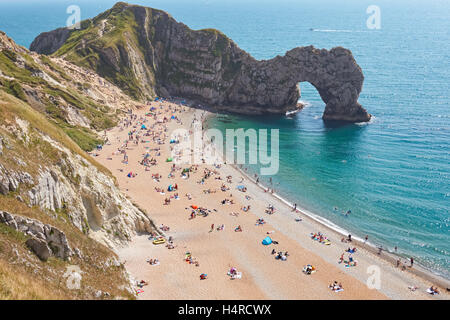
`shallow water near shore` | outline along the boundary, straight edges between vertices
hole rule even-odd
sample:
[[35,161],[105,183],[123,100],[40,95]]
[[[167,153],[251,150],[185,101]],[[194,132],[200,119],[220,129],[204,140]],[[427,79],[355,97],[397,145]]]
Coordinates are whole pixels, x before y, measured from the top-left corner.
[[[423,265],[438,274],[448,278],[450,248],[448,240],[449,231],[448,196],[444,191],[448,182],[448,164],[444,164],[445,152],[437,145],[431,145],[397,130],[398,138],[386,132],[387,125],[375,117],[371,123],[329,127],[320,119],[324,105],[311,89],[310,105],[291,119],[287,118],[262,117],[251,120],[245,117],[234,115],[219,115],[209,118],[207,125],[224,131],[231,128],[280,129],[280,168],[278,174],[271,176],[261,176],[260,181],[287,199],[362,238],[367,234],[372,243],[394,252],[394,246],[398,247],[397,253],[406,258],[412,256]],[[251,175],[260,173],[258,165],[246,165],[247,172]],[[308,96],[308,91],[304,90],[303,97]],[[347,210],[351,210],[350,215],[346,215]]]
[[[310,45],[329,49],[335,46],[350,48],[366,76],[359,102],[375,117],[370,123],[342,126],[326,126],[321,119],[324,105],[315,89],[308,84],[301,84],[302,98],[310,105],[290,119],[283,117],[262,117],[252,118],[230,115],[219,115],[210,119],[208,125],[223,130],[230,128],[280,128],[280,171],[272,177],[275,190],[288,199],[361,237],[368,235],[371,242],[392,249],[398,245],[398,253],[406,257],[415,256],[417,261],[450,280],[450,113],[448,103],[450,99],[450,37],[449,2],[440,0],[428,1],[376,1],[381,10],[381,30],[369,30],[366,26],[366,9],[373,1],[303,1],[299,0],[261,1],[162,1],[135,0],[128,2],[164,9],[193,29],[218,28],[257,59],[269,59],[297,46]],[[95,16],[113,5],[116,0],[88,1],[44,1],[38,6],[30,0],[8,0],[0,2],[0,28],[21,45],[28,46],[38,33],[64,26],[67,18],[66,9],[69,4],[80,4],[83,19]],[[249,166],[249,172],[258,172],[258,166]],[[350,209],[352,213],[347,218],[343,213]],[[267,186],[269,177],[262,177]]]

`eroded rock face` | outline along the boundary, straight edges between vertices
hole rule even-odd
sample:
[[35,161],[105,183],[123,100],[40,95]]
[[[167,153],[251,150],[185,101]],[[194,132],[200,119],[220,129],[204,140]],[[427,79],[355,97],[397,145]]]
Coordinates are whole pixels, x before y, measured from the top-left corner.
[[[306,81],[311,83],[318,91],[326,106],[323,116],[325,120],[340,120],[354,122],[368,121],[370,116],[357,101],[362,88],[364,78],[361,69],[357,64],[349,50],[340,47],[329,50],[320,50],[311,46],[296,48],[287,52],[285,56],[278,56],[268,61],[258,61],[242,50],[231,40],[217,30],[205,30],[193,31],[163,11],[122,3],[118,3],[110,10],[82,24],[85,29],[64,32],[60,29],[39,35],[32,43],[31,50],[41,53],[56,53],[76,63],[87,56],[92,59],[92,51],[100,57],[91,63],[90,67],[109,80],[113,81],[133,95],[144,99],[155,94],[163,96],[181,96],[228,111],[246,114],[281,114],[296,108],[300,93],[298,83]],[[108,37],[110,31],[117,34],[119,26],[116,21],[127,19],[131,16],[136,26],[134,31],[137,37],[130,37],[129,30],[123,30],[121,40],[114,43],[108,42],[108,48],[104,48],[101,37]],[[60,47],[71,41],[73,49],[58,51]],[[124,81],[119,75],[129,75],[128,81]]]
[[29,173],[25,172],[8,170],[0,163],[0,194],[6,195],[10,192],[13,192],[17,190],[20,184],[32,185],[34,183],[33,179]]
[[64,44],[64,41],[68,38],[70,34],[70,30],[67,28],[60,28],[53,31],[46,33],[45,32],[41,34],[43,36],[40,41],[40,46],[46,49],[41,52],[44,54],[51,54]]
[[31,237],[26,242],[27,246],[42,260],[46,261],[52,255],[62,259],[66,259],[73,255],[73,252],[69,245],[65,234],[60,230],[50,225],[42,223],[41,221],[36,220],[9,213],[10,212],[0,211],[0,223],[3,223],[10,227]]
[[51,250],[47,244],[45,240],[39,239],[35,237],[32,237],[26,241],[26,245],[43,261],[47,261],[49,257],[50,257],[52,253]]
[[[14,136],[2,137],[4,146],[8,147],[7,140],[14,141],[18,139],[27,146],[31,147],[32,136],[48,143],[53,148],[53,152],[59,152],[58,161],[52,164],[48,163],[39,163],[38,168],[32,171],[32,175],[24,170],[32,163],[33,159],[16,157],[15,161],[21,166],[13,168],[7,162],[3,163],[3,158],[8,155],[10,149],[4,148],[4,153],[0,158],[0,195],[8,195],[12,192],[16,193],[16,198],[30,206],[36,206],[55,219],[59,219],[58,212],[63,213],[68,217],[67,221],[92,238],[112,248],[128,244],[134,235],[141,233],[151,233],[155,231],[153,223],[147,215],[123,195],[115,184],[113,178],[93,165],[84,158],[68,149],[58,142],[43,134],[34,131],[28,122],[16,118],[16,124],[8,127],[8,132],[14,132]],[[32,234],[38,239],[46,239],[55,243],[61,243],[60,232],[52,229],[44,229]],[[29,241],[44,258],[46,250],[39,241]],[[49,246],[52,251],[57,250],[62,253],[64,250],[57,245]],[[33,231],[38,227],[29,226]]]

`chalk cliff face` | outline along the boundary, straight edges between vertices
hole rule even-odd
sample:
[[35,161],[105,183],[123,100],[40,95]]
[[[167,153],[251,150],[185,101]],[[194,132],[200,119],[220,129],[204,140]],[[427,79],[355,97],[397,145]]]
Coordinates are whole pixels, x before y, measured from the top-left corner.
[[[137,104],[118,88],[92,71],[56,57],[49,57],[33,53],[18,45],[4,33],[0,31],[0,282],[6,290],[0,290],[0,299],[93,299],[112,299],[135,298],[130,277],[114,252],[118,247],[128,245],[133,236],[157,231],[148,215],[134,204],[119,190],[111,173],[85,152],[103,141],[100,132],[114,125],[122,111]],[[80,291],[60,286],[68,268],[76,265],[84,275]]]
[[17,200],[30,206],[38,208],[52,216],[63,211],[73,227],[111,248],[127,244],[136,233],[149,233],[153,231],[153,224],[146,214],[138,208],[119,191],[112,178],[107,171],[81,152],[74,142],[60,130],[35,111],[30,106],[0,90],[0,113],[5,117],[0,120],[0,142],[3,151],[0,155],[0,210],[3,204],[3,196],[15,195]]
[[278,56],[270,60],[258,61],[242,50],[231,40],[219,31],[210,29],[194,31],[162,11],[118,2],[113,8],[90,20],[83,20],[81,30],[59,29],[39,35],[30,46],[32,51],[60,56],[76,64],[91,68],[102,76],[116,84],[137,100],[150,98],[156,95],[186,97],[224,110],[247,114],[280,114],[295,109],[300,95],[299,82],[309,81],[318,91],[326,105],[323,118],[327,120],[340,120],[354,122],[368,121],[370,116],[357,101],[362,88],[364,76],[349,50],[340,47],[328,50],[311,47],[300,47],[287,52],[285,56]]

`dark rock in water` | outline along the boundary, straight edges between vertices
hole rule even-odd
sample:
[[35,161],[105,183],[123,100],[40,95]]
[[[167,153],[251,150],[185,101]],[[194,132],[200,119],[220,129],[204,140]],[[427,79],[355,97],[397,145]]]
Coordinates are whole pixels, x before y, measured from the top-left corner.
[[246,114],[282,114],[295,109],[300,95],[299,82],[309,82],[315,87],[326,104],[323,119],[356,122],[368,121],[371,116],[357,101],[362,88],[364,77],[350,50],[339,47],[329,50],[317,49],[312,46],[295,48],[270,60],[258,61],[242,50],[231,40],[219,31],[210,29],[194,31],[162,11],[118,2],[113,8],[92,19],[83,21],[80,30],[59,29],[39,35],[30,46],[32,51],[63,56],[71,62],[91,68],[104,77],[118,85],[133,98],[144,100],[156,95],[165,96],[180,96],[203,103],[224,111]]

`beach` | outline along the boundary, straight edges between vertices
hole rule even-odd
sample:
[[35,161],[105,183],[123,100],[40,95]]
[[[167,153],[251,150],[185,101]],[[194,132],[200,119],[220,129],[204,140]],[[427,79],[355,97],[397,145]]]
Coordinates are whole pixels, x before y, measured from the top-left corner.
[[[146,212],[158,228],[163,225],[171,228],[164,232],[166,243],[154,245],[149,235],[140,235],[132,239],[130,245],[119,249],[118,254],[131,276],[137,281],[143,280],[149,284],[141,287],[138,295],[139,299],[372,299],[449,299],[445,281],[431,277],[423,277],[420,269],[416,275],[406,265],[404,270],[395,266],[383,251],[379,256],[373,247],[360,241],[341,242],[343,235],[301,211],[295,211],[282,199],[271,194],[233,165],[214,166],[200,163],[195,170],[190,170],[188,179],[181,176],[182,170],[190,165],[179,165],[165,161],[172,156],[170,139],[173,130],[183,128],[190,130],[193,119],[203,120],[209,113],[163,100],[132,111],[134,116],[127,115],[124,119],[130,119],[127,126],[123,122],[107,133],[108,141],[94,158],[113,173],[122,192]],[[375,271],[379,276],[379,288],[372,289],[366,284]],[[311,238],[311,234],[321,232],[331,244],[327,245]],[[157,161],[146,167],[140,163],[147,153]],[[193,206],[207,209],[207,216],[197,214],[192,217]],[[440,295],[430,295],[425,290],[431,286],[439,286]],[[233,280],[227,273],[234,267],[243,276]],[[307,265],[313,265],[316,271],[309,276],[301,271]],[[329,286],[335,281],[342,285],[343,291],[332,291]],[[262,245],[262,240],[268,236],[279,244]],[[346,260],[351,256],[356,265],[339,261],[342,254]],[[275,258],[279,252],[288,254],[285,261]],[[169,237],[173,238],[173,250],[166,247]],[[151,266],[146,260],[156,258],[160,263]],[[275,208],[273,215],[265,212],[270,204]],[[130,131],[135,131],[132,140],[125,146]],[[357,251],[350,255],[344,251],[355,247]],[[179,187],[171,192],[167,191],[170,185]],[[188,262],[186,257],[192,257],[198,264]],[[237,186],[245,185],[246,191],[239,191]],[[257,225],[257,219],[264,219],[265,223]],[[201,273],[207,275],[206,280],[200,280]],[[250,209],[246,213],[242,208],[249,205]],[[164,204],[165,199],[170,197],[170,204]],[[134,144],[137,133],[139,144]],[[233,200],[231,204],[227,201],[223,204],[224,199]],[[240,225],[242,232],[234,231]],[[154,189],[160,187],[164,194]],[[418,287],[414,291],[407,287]],[[223,230],[216,230],[223,224]],[[231,175],[231,183],[226,180]],[[207,172],[208,177],[201,180]],[[158,173],[160,178],[153,178]],[[222,191],[224,185],[228,190]]]

